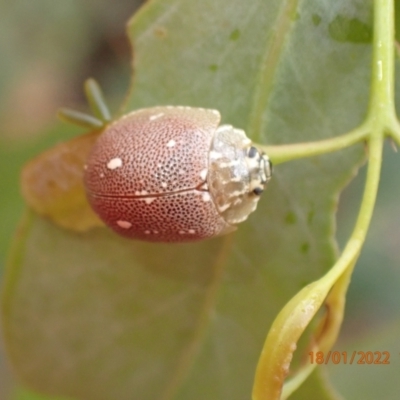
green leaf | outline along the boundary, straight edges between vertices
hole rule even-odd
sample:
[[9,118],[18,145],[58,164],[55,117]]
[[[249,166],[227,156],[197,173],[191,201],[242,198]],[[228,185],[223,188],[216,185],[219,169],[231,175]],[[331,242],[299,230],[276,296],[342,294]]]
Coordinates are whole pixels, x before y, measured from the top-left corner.
[[[34,214],[29,214],[22,222],[7,273],[3,307],[5,339],[14,365],[23,380],[39,391],[85,399],[216,399],[241,399],[250,397],[256,364],[269,326],[280,308],[305,285],[321,276],[332,264],[335,257],[334,216],[339,192],[354,173],[363,156],[363,148],[359,148],[279,166],[257,212],[232,235],[190,245],[166,245],[129,242],[102,228],[79,234],[62,229]],[[369,86],[371,49],[370,44],[338,40],[328,29],[336,17],[356,19],[371,27],[371,2],[312,0],[300,2],[221,0],[154,0],[145,5],[130,23],[128,31],[134,47],[134,81],[123,111],[154,105],[175,104],[216,108],[221,111],[223,121],[245,129],[254,140],[264,144],[292,143],[336,136],[358,125],[366,113]],[[293,398],[310,398],[308,393],[318,393],[319,400],[333,398],[320,379],[314,377],[309,390],[299,391]]]

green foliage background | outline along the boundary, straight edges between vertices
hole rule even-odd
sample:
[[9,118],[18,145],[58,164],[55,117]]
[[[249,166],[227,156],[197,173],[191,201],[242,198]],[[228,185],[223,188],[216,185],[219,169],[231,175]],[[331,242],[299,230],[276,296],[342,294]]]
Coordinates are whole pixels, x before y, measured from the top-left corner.
[[[54,119],[55,109],[62,104],[81,103],[81,83],[86,76],[94,76],[101,81],[115,108],[125,94],[129,79],[129,47],[124,37],[124,25],[136,5],[131,1],[120,1],[117,8],[111,1],[68,2],[60,4],[43,0],[32,2],[18,0],[0,8],[0,52],[3,65],[0,71],[0,170],[3,176],[0,182],[1,204],[0,250],[1,262],[5,260],[11,237],[23,208],[18,191],[18,175],[22,163],[41,150],[62,139],[76,135],[79,131],[58,124]],[[400,333],[400,267],[398,228],[400,221],[399,202],[400,188],[398,175],[400,159],[387,147],[380,194],[368,241],[357,267],[350,290],[347,316],[341,338],[336,347],[339,351],[368,350],[388,350],[392,352],[391,366],[349,366],[335,365],[328,368],[337,388],[349,398],[376,398],[395,399],[399,389],[396,375],[400,367],[400,348],[397,339]],[[356,215],[362,179],[362,174],[344,193],[341,199],[338,216],[339,242],[344,243]],[[4,356],[0,355],[0,398],[18,398],[33,399],[32,395],[14,388]],[[213,98],[205,105],[219,108],[230,123],[241,122],[240,116],[233,113],[235,108],[219,98]],[[299,131],[298,141],[316,139],[321,121],[309,119]],[[149,88],[149,83],[136,82],[139,88],[135,97],[129,98],[129,107],[153,103],[152,91],[140,92],[140,87]],[[301,112],[302,99],[288,96],[286,112],[294,117]],[[257,140],[279,143],[286,127],[277,125],[269,129],[275,133]],[[364,115],[353,115],[354,121],[341,122],[342,128],[330,130],[339,133],[353,126]],[[272,286],[279,292],[279,282],[288,277],[287,272],[276,270]],[[170,90],[166,88],[165,101],[180,102],[186,97],[194,105],[190,93],[177,95],[177,99],[170,99]],[[208,67],[210,74],[217,72],[218,64],[213,60],[205,60],[203,66]],[[307,161],[302,173],[314,174],[319,168]],[[146,61],[155,67],[155,73],[160,70],[156,63],[161,54],[148,52],[154,58]],[[242,101],[244,106],[250,102],[243,98],[232,92],[232,101]],[[291,163],[282,167],[289,176],[296,167]],[[302,65],[292,63],[290,74],[298,72]],[[313,279],[323,273],[314,264]],[[345,98],[351,90],[351,84],[340,92]],[[300,41],[293,41],[293,49],[304,44]],[[333,105],[325,104],[327,113],[334,109]],[[238,303],[247,301],[245,291]],[[231,29],[231,40],[236,38],[235,29]],[[346,154],[336,159],[346,163]],[[360,96],[359,101],[366,103],[365,95]],[[353,41],[364,41],[362,34]],[[286,83],[282,81],[282,90],[287,90]],[[221,89],[230,86],[226,83],[221,83]],[[367,56],[360,64],[370,62]],[[360,62],[355,53],[353,62]],[[317,91],[316,96],[324,97],[323,93]],[[359,2],[349,2],[355,8]],[[274,214],[266,209],[261,212]],[[271,321],[265,321],[266,329]],[[289,226],[292,218],[288,215]],[[322,84],[318,89],[325,90]],[[244,277],[249,273],[242,271]],[[183,63],[187,59],[182,55]]]

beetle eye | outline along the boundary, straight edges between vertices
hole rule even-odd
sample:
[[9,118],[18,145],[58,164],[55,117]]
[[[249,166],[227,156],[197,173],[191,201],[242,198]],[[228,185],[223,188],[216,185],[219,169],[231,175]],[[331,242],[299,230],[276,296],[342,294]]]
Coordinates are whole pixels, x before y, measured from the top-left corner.
[[248,151],[248,156],[249,158],[253,158],[257,155],[258,151],[256,147],[252,146],[251,146]]
[[259,196],[263,193],[263,189],[259,187],[255,187],[257,188],[253,189],[253,193],[258,196]]

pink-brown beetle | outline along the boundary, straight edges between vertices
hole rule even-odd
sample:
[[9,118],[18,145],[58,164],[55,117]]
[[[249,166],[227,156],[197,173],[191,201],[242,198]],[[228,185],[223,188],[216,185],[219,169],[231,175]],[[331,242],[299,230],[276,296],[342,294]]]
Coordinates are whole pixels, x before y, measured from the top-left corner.
[[256,207],[259,198],[271,176],[272,166],[268,157],[253,146],[243,131],[228,125],[219,126],[220,113],[215,110],[177,106],[161,106],[137,110],[122,117],[107,126],[94,145],[88,157],[85,168],[84,183],[89,202],[94,210],[105,223],[120,235],[134,239],[158,242],[189,242],[217,236],[236,230],[236,224],[245,220]]

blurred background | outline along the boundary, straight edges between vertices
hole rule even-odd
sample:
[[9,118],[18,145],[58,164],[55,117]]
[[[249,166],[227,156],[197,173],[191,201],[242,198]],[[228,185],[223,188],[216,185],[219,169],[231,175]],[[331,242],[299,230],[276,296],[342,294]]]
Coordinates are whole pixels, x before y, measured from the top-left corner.
[[[48,0],[0,1],[0,270],[0,281],[13,235],[24,207],[19,191],[19,173],[24,162],[53,144],[78,134],[81,130],[64,125],[55,119],[56,108],[66,106],[84,111],[87,107],[83,95],[83,81],[88,77],[95,77],[101,84],[112,110],[116,111],[124,98],[130,79],[131,49],[125,35],[125,24],[140,4],[142,0],[71,0],[60,2]],[[383,365],[330,365],[328,371],[337,389],[349,399],[360,398],[397,399],[400,386],[397,375],[400,368],[400,204],[400,156],[388,145],[385,150],[385,158],[378,201],[367,242],[353,276],[348,298],[346,317],[340,339],[335,348],[339,351],[391,351],[390,368]],[[362,170],[341,196],[338,217],[338,243],[343,246],[355,221],[366,172]],[[0,337],[0,400],[41,398],[20,388],[7,363]]]

